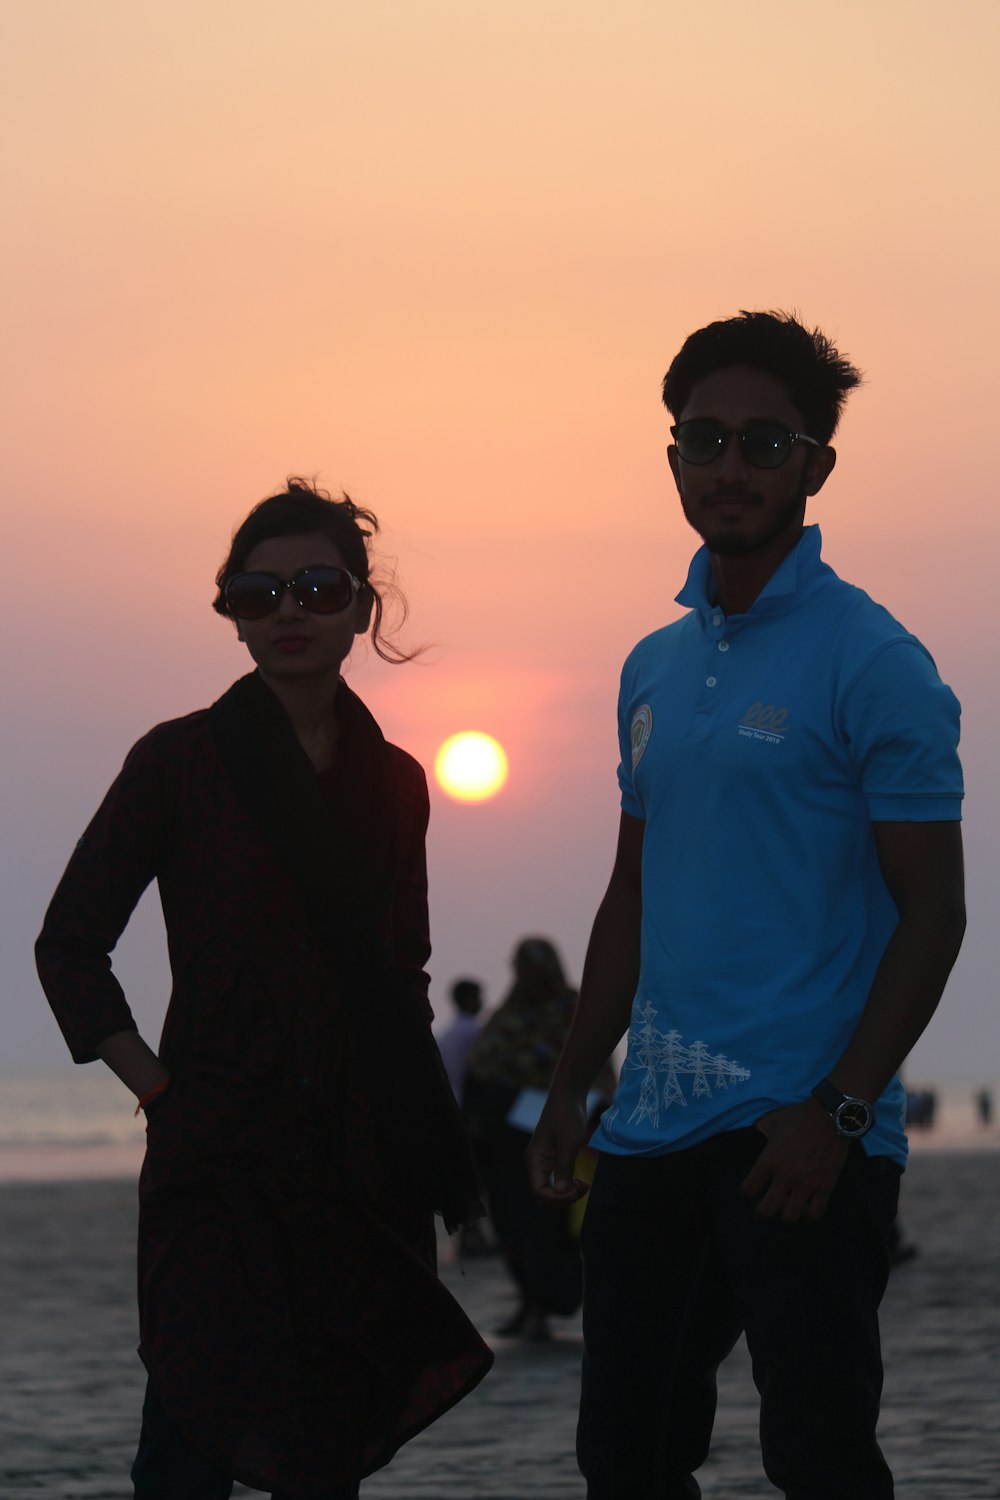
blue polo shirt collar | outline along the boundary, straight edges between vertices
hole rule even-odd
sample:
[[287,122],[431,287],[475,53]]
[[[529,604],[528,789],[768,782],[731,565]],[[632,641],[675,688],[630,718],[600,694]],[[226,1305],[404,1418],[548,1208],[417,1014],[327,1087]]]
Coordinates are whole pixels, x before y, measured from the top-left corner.
[[[806,527],[799,542],[783,560],[754,602],[745,617],[777,612],[794,606],[794,596],[802,593],[806,585],[814,583],[824,566],[820,563],[821,535],[818,524]],[[692,560],[684,587],[676,597],[677,602],[707,617],[718,615],[718,606],[712,603],[715,586],[708,549],[703,544]]]

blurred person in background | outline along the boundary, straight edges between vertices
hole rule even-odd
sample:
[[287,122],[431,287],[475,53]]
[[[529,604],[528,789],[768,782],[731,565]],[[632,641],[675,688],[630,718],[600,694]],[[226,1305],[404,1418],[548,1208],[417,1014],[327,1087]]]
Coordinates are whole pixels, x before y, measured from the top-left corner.
[[450,1022],[438,1036],[437,1043],[449,1082],[456,1099],[461,1106],[463,1100],[468,1053],[481,1028],[483,1004],[481,983],[464,977],[451,986],[449,993],[455,1014]]
[[[457,1101],[461,1107],[464,1096],[468,1053],[482,1026],[482,985],[477,981],[466,978],[455,981],[449,992],[455,1013],[452,1020],[437,1038],[438,1046],[450,1085]],[[494,1253],[496,1247],[484,1229],[484,1219],[462,1225],[458,1237],[459,1254],[465,1256],[480,1256]]]
[[[532,937],[520,941],[513,956],[514,984],[497,1010],[490,1016],[469,1051],[463,1107],[486,1188],[491,1220],[520,1299],[515,1312],[496,1332],[538,1341],[549,1338],[549,1316],[572,1314],[580,1304],[583,1283],[578,1243],[570,1207],[553,1209],[536,1201],[530,1189],[524,1155],[572,1019],[577,993],[569,987],[559,955],[548,938]],[[591,1092],[591,1112],[597,1112],[611,1097],[615,1080],[610,1066],[602,1068]]]
[[[391,743],[340,674],[355,641],[370,632],[375,651],[389,662],[408,659],[383,634],[383,597],[368,567],[375,516],[296,479],[245,517],[217,578],[216,610],[233,623],[255,666],[210,708],[160,725],[141,739],[79,842],[48,910],[37,948],[39,975],[76,1063],[102,1058],[137,1098],[147,1120],[147,1150],[140,1180],[139,1261],[140,1355],[149,1375],[133,1478],[137,1500],[226,1500],[236,1480],[285,1500],[354,1500],[360,1480],[478,1383],[493,1358],[435,1273],[435,1210],[451,1228],[481,1212],[474,1161],[430,1031],[425,841],[429,802],[423,770]],[[143,1041],[108,958],[146,886],[159,885],[174,983],[158,1053]]]

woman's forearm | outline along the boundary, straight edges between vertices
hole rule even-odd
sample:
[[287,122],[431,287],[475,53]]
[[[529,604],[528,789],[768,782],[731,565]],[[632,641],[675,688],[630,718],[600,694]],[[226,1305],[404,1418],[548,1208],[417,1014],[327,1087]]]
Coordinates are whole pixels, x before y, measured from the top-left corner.
[[102,1060],[139,1099],[169,1081],[169,1071],[136,1030],[127,1030],[112,1035],[99,1044],[97,1050]]

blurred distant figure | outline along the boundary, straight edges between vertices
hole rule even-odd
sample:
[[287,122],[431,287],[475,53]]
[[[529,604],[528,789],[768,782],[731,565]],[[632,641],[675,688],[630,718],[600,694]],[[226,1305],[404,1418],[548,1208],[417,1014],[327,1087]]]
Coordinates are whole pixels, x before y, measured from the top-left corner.
[[[482,985],[477,981],[466,978],[454,982],[449,993],[456,1013],[453,1019],[437,1038],[438,1046],[450,1085],[460,1106],[464,1095],[468,1051],[482,1028],[481,1013],[483,1008]],[[459,1251],[461,1256],[478,1256],[495,1253],[497,1248],[488,1235],[483,1233],[483,1222],[462,1224],[458,1232]]]
[[468,1052],[481,1028],[480,1016],[483,1008],[482,987],[478,981],[466,978],[454,982],[449,993],[456,1013],[453,1019],[437,1038],[438,1046],[450,1084],[457,1100],[461,1103],[463,1096]]
[[937,1106],[937,1096],[935,1091],[931,1089],[909,1090],[906,1097],[906,1124],[920,1129],[931,1129],[934,1124]]
[[[514,983],[505,1000],[484,1025],[468,1053],[464,1111],[488,1195],[490,1213],[506,1262],[521,1295],[515,1315],[496,1332],[540,1340],[548,1337],[548,1315],[570,1315],[579,1305],[582,1294],[582,1273],[577,1241],[572,1232],[569,1208],[541,1206],[531,1193],[523,1157],[572,1018],[577,994],[568,986],[559,956],[549,940],[535,937],[520,941],[513,958]],[[606,1102],[613,1092],[614,1077],[608,1066],[599,1077],[594,1089]]]
[[905,1237],[898,1213],[888,1233],[887,1242],[891,1267],[894,1269],[912,1260],[918,1253],[918,1246],[912,1241]]
[[992,1123],[993,1117],[993,1098],[992,1091],[987,1087],[983,1087],[974,1094],[973,1100],[980,1123],[985,1127],[989,1127]]

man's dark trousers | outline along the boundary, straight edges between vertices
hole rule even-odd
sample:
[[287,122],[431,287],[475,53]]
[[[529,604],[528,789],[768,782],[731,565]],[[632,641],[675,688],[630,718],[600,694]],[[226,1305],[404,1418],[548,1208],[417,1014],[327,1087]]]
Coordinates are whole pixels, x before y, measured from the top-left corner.
[[707,1456],[715,1412],[717,1368],[745,1329],[761,1404],[761,1446],[765,1472],[788,1500],[891,1500],[894,1485],[875,1438],[882,1379],[877,1309],[889,1275],[887,1236],[896,1212],[900,1168],[886,1157],[869,1158],[855,1141],[822,1219],[789,1224],[755,1217],[753,1204],[740,1196],[740,1186],[766,1141],[757,1130],[747,1129],[725,1133],[681,1151],[645,1158],[601,1155],[583,1226],[585,1355],[577,1453],[590,1500],[696,1500],[701,1492],[693,1474]]

